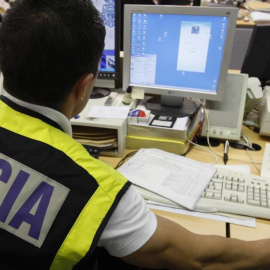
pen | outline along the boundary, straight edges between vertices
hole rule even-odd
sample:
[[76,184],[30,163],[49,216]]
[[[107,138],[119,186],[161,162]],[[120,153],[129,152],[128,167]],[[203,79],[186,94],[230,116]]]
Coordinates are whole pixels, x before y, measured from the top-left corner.
[[223,158],[225,166],[228,160],[228,156],[229,142],[230,141],[226,140],[224,149],[224,153]]

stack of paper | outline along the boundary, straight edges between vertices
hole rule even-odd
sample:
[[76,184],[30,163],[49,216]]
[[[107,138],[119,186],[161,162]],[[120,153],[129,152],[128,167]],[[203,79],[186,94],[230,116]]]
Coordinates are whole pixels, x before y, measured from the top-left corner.
[[270,4],[268,2],[256,1],[250,1],[245,4],[245,7],[252,12],[253,11],[257,11],[270,12]]
[[253,11],[250,15],[250,16],[253,21],[257,23],[270,22],[270,13],[263,12],[259,11]]
[[93,127],[77,126],[73,126],[73,138],[75,139],[82,144],[92,146],[103,149],[103,150],[108,149],[113,149],[117,148],[117,130],[112,129],[100,128]]

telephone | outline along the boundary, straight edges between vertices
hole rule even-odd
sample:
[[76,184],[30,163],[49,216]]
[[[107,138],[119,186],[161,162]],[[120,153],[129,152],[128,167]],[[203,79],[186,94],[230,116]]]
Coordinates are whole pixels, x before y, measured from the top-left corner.
[[264,98],[262,103],[262,107],[260,111],[260,135],[266,136],[270,136],[270,86],[265,86],[264,89]]
[[263,97],[263,91],[261,85],[261,83],[259,79],[255,77],[249,77],[247,83],[247,91],[246,98],[244,116],[244,120],[247,115],[258,103]]

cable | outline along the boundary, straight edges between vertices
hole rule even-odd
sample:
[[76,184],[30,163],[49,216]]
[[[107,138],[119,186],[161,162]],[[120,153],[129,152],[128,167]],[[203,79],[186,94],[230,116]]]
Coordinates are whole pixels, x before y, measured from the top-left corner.
[[246,136],[245,135],[245,134],[241,132],[241,137],[243,137],[250,149],[251,148],[254,150],[252,146],[252,141]]
[[245,125],[248,127],[259,128],[260,126],[260,125],[252,121],[248,120],[244,120],[243,123]]
[[250,152],[248,148],[246,149],[248,154],[250,158],[252,163],[260,175],[260,170],[259,169],[256,165],[253,159],[253,157]]
[[[210,148],[213,154],[217,156],[221,156],[217,154],[212,147],[210,143],[210,139],[209,135],[210,125],[208,113],[205,107],[203,105],[203,108],[205,113],[207,124],[207,141],[208,145]],[[215,164],[217,162],[217,158],[216,156],[216,160]]]
[[261,164],[261,162],[258,162],[254,161],[253,156],[251,154],[250,150],[256,151],[255,150],[253,146],[252,142],[246,135],[241,132],[241,138],[245,141],[242,141],[234,142],[237,143],[237,144],[245,146],[245,150],[246,149],[248,154],[250,158],[250,161],[243,160],[239,159],[230,159],[230,160],[246,162],[247,163],[252,163],[253,165],[260,174],[260,171],[257,166],[256,164]]
[[[194,145],[191,143],[190,143],[188,147],[188,148],[185,153],[184,153],[180,155],[185,157],[192,149]],[[187,141],[188,141],[188,140],[186,137]]]
[[240,145],[241,145],[248,149],[255,151],[254,147],[253,146],[252,141],[242,133],[241,132],[241,137],[244,141],[241,140],[233,143]]
[[[208,152],[213,155],[214,159],[214,162],[210,165],[212,165],[216,164],[218,160],[217,156],[219,156],[213,149],[210,143],[209,137],[209,133],[208,131],[207,133],[207,141],[209,148],[210,146],[210,151],[209,149],[198,144],[194,142],[193,142],[187,138],[186,139],[189,143],[202,149]],[[203,103],[199,100],[197,100],[202,107],[203,108],[203,112],[205,116],[207,122],[208,130],[209,131],[210,126],[209,125],[209,120],[207,112]]]
[[187,141],[195,146],[196,146],[203,149],[204,150],[208,152],[214,156],[214,162],[210,165],[213,165],[217,163],[217,155],[207,148],[195,143],[191,141],[187,138]]
[[[215,152],[211,145],[210,140],[209,134],[210,126],[208,114],[206,109],[203,103],[202,102],[200,103],[204,111],[205,119],[205,120],[207,124],[207,143],[210,149],[210,150],[187,139],[187,141],[194,145],[199,147],[209,152],[213,155],[215,159],[213,164],[212,165],[217,163],[217,159],[218,157],[223,158],[223,155],[221,155]],[[241,138],[245,141],[240,141],[236,142],[238,143],[245,146],[251,160],[249,161],[242,160],[238,159],[229,159],[231,160],[252,163],[257,170],[258,170],[258,166],[257,168],[256,164],[261,164],[261,162],[254,161],[249,150],[255,150],[252,145],[252,142],[245,134],[241,133]]]
[[138,152],[136,151],[132,151],[134,152],[131,152],[125,155],[118,163],[115,167],[114,169],[118,169],[122,164],[123,166],[123,164],[126,160],[126,159],[131,157],[132,156],[136,153]]
[[234,161],[239,161],[245,163],[252,163],[250,164],[254,165],[254,166],[258,171],[258,168],[256,164],[262,164],[262,162],[258,161],[251,160],[237,159],[232,158],[229,160]]
[[217,157],[219,157],[223,158],[224,157],[220,155],[215,152],[210,143],[209,131],[210,129],[210,123],[208,113],[204,105],[202,104],[204,110],[205,116],[207,123],[207,141],[208,145],[211,150],[211,151],[215,156],[215,163],[214,163],[215,165],[217,161]]

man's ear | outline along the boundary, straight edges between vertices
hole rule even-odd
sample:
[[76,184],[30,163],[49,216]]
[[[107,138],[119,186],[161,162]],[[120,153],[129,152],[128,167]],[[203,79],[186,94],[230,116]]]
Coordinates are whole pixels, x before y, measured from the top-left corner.
[[86,86],[93,80],[94,76],[92,73],[88,73],[83,75],[77,80],[77,81],[75,85],[75,96],[77,100],[83,100],[85,96],[86,92]]

